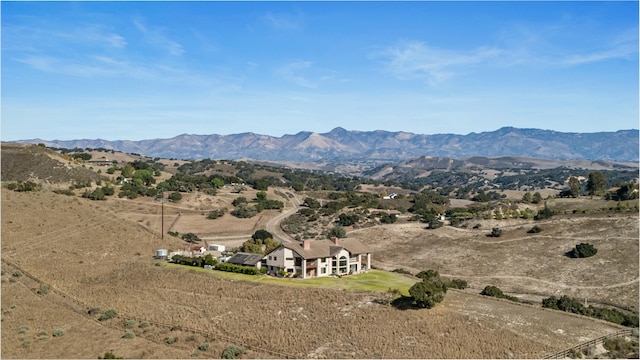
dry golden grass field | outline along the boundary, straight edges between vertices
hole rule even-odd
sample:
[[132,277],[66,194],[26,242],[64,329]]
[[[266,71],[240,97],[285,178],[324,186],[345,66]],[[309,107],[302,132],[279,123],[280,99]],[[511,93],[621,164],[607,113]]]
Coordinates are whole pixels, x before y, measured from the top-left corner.
[[[185,243],[169,235],[160,239],[157,201],[96,201],[46,192],[20,193],[2,189],[2,358],[96,358],[109,351],[126,358],[217,358],[228,344],[244,344],[250,348],[245,358],[536,358],[618,330],[619,326],[588,318],[479,296],[477,288],[493,283],[508,292],[524,293],[557,291],[596,299],[612,297],[631,304],[638,293],[638,214],[596,218],[555,218],[542,224],[544,231],[533,236],[525,233],[530,225],[502,225],[506,233],[499,239],[485,237],[489,224],[481,230],[466,231],[449,228],[427,231],[413,224],[365,229],[351,233],[374,249],[374,264],[391,268],[403,267],[417,271],[428,268],[467,279],[476,289],[465,291],[450,290],[442,303],[430,310],[400,310],[374,301],[385,294],[320,288],[301,288],[223,279],[214,272],[195,271],[185,268],[157,266],[153,256],[158,248],[180,249]],[[247,237],[278,211],[246,223],[231,218],[208,221],[206,230],[194,231],[212,236]],[[200,223],[204,209],[198,209],[191,198],[186,204],[166,204],[166,227],[177,211],[183,211],[174,228],[183,233]],[[596,256],[578,264],[561,255],[578,239],[589,240],[600,250]],[[93,307],[116,310],[119,317],[101,322],[87,311]],[[125,320],[135,320],[131,328],[125,328]],[[221,195],[219,206],[229,200]],[[63,336],[52,335],[63,328]]]
[[[566,295],[593,302],[618,305],[638,310],[639,286],[639,257],[638,213],[632,213],[605,214],[557,215],[550,219],[542,221],[510,220],[478,220],[470,223],[481,225],[479,229],[461,229],[448,226],[431,230],[425,229],[424,224],[409,223],[372,228],[365,228],[349,232],[349,236],[361,240],[374,250],[379,267],[388,269],[403,268],[414,273],[427,269],[436,269],[443,275],[462,278],[468,281],[472,291],[478,292],[488,285],[496,286],[508,293],[539,302],[544,297]],[[573,259],[563,255],[580,242],[592,243],[599,251],[595,256],[583,259]],[[493,227],[499,227],[504,233],[497,238],[487,236]],[[542,231],[535,234],[526,233],[535,225],[542,227]]]

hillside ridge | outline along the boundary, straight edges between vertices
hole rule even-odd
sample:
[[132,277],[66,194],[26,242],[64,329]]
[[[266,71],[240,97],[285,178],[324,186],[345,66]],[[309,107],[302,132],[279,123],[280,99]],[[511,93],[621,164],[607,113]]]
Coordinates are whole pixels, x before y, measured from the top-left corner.
[[229,159],[249,158],[257,160],[288,161],[371,161],[378,162],[401,161],[424,156],[459,158],[479,156],[487,157],[510,156],[546,159],[639,162],[639,131],[635,129],[593,133],[561,132],[550,130],[504,127],[494,131],[476,133],[472,132],[466,135],[448,134],[426,135],[400,131],[394,132],[381,130],[371,131],[351,131],[338,127],[326,133],[308,132],[304,131],[277,137],[249,132],[227,135],[204,135],[184,134],[165,139],[129,140],[116,140],[112,141],[99,139],[55,140],[32,139],[16,141],[30,144],[42,143],[49,147],[68,148],[99,148],[140,154],[152,157],[183,159]]

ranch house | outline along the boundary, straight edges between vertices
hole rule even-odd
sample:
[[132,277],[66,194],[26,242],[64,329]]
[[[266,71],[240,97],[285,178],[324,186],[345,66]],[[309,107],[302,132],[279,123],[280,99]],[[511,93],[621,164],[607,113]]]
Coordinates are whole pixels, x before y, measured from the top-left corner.
[[366,246],[356,239],[341,239],[335,238],[331,240],[305,240],[301,242],[285,243],[266,255],[267,274],[277,275],[280,270],[284,270],[289,275],[299,274],[303,278],[320,277],[334,275],[341,275],[356,274],[370,270],[371,264],[371,252]]

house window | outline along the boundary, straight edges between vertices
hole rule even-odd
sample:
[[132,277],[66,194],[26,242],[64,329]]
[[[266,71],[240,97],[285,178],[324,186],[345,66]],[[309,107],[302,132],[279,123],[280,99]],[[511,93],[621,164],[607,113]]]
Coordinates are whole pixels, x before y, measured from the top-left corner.
[[287,257],[286,260],[290,260],[288,261],[293,260],[295,259],[292,257]]
[[290,268],[288,268],[287,271],[289,273],[293,273],[294,269]]
[[272,260],[272,256],[269,256],[268,259],[271,260]]
[[295,266],[302,266],[302,258],[296,258],[295,261]]
[[273,259],[275,261],[277,261],[277,257],[275,255]]
[[321,267],[321,274],[326,274],[326,271],[327,269],[323,267],[322,269]]
[[341,256],[339,262],[339,271],[337,271],[341,274],[347,273],[347,259],[345,256]]
[[321,263],[326,263],[326,258],[321,258]]

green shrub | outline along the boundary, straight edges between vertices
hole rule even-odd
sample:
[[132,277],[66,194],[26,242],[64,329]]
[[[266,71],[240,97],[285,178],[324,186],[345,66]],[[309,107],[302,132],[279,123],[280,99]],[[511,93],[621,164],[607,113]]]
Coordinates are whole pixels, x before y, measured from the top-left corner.
[[233,344],[232,344],[223,350],[221,357],[223,359],[235,359],[245,351],[244,347]]
[[19,331],[20,334],[22,334],[29,330],[29,327],[26,325],[22,325],[24,326],[20,326]]
[[260,273],[260,270],[255,267],[245,266],[238,265],[229,263],[217,263],[214,269],[216,270],[230,272],[246,274],[251,275],[256,275]]
[[122,338],[127,339],[131,339],[135,338],[135,333],[131,332],[126,332],[122,337]]
[[412,275],[411,272],[408,271],[402,268],[397,268],[393,270],[392,271],[392,272],[399,273],[403,274]]
[[123,326],[127,329],[131,329],[135,327],[136,323],[136,321],[134,320],[125,320]]
[[547,207],[545,203],[545,206],[543,210],[538,211],[538,212],[534,217],[535,220],[542,220],[551,218],[554,214],[554,212]]
[[492,227],[492,231],[489,235],[489,236],[494,237],[500,237],[502,234],[502,230],[500,228],[496,227],[494,227],[493,229]]
[[538,227],[540,226],[534,225],[531,229],[526,232],[529,233],[538,233],[542,231],[542,228]]
[[567,256],[574,258],[584,258],[593,256],[597,253],[597,249],[592,245],[588,243],[581,243],[577,245],[576,245],[574,249],[573,249],[567,253]]
[[23,275],[21,271],[19,270],[17,270],[13,272],[12,276],[17,277],[19,277]]
[[623,338],[617,338],[604,341],[603,346],[609,352],[609,356],[612,358],[621,359],[626,358],[630,359],[634,358],[638,358],[638,346],[637,341],[635,344]]
[[173,337],[169,337],[165,339],[165,342],[168,344],[172,344],[176,342],[177,340],[177,338]]
[[468,285],[468,284],[465,280],[459,279],[452,279],[446,283],[447,287],[451,288],[460,289],[465,289]]
[[54,330],[52,334],[55,337],[60,337],[64,335],[65,334],[65,330],[61,328],[57,328],[59,329]]
[[169,201],[173,202],[177,202],[181,200],[182,199],[182,195],[178,192],[171,192],[168,197]]
[[150,326],[150,323],[148,321],[144,321],[140,323],[139,327],[141,328],[145,328]]
[[578,351],[575,349],[570,349],[567,355],[569,358],[574,359],[578,359],[582,358],[582,354]]
[[625,313],[615,309],[603,308],[590,306],[586,307],[578,300],[564,295],[558,299],[554,296],[542,300],[542,307],[569,312],[596,318],[628,327],[639,327],[639,322],[638,315],[635,314]]
[[446,285],[438,278],[428,280],[424,280],[421,282],[415,284],[409,289],[409,293],[412,299],[412,305],[422,308],[432,308],[437,303],[443,301],[447,290]]
[[58,190],[53,190],[54,193],[63,195],[72,196],[76,194],[71,190],[69,189],[56,189]]
[[209,212],[207,216],[208,219],[216,219],[223,216],[226,213],[226,209],[221,209],[219,210],[214,210]]
[[207,343],[203,343],[198,346],[198,350],[203,352],[205,351],[209,348],[209,344]]
[[494,286],[486,286],[482,291],[480,294],[486,296],[501,298],[516,302],[519,302],[519,299],[516,297],[504,294],[500,289]]
[[504,296],[503,292],[498,288],[494,286],[486,286],[482,291],[480,294],[486,296],[496,297],[500,298]]
[[115,309],[109,309],[103,313],[99,318],[98,320],[101,321],[107,320],[113,318],[117,316],[117,313]]
[[39,289],[37,291],[38,294],[43,295],[47,294],[50,290],[51,289],[50,285],[46,284],[41,284],[39,287]]
[[424,280],[430,280],[439,278],[439,272],[435,270],[424,270],[426,271],[422,271],[417,274],[416,273],[416,277],[420,278]]
[[104,357],[100,357],[99,355],[98,359],[123,359],[123,357],[119,357],[114,354],[113,352],[109,351],[110,352],[105,352]]

